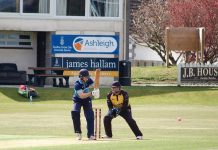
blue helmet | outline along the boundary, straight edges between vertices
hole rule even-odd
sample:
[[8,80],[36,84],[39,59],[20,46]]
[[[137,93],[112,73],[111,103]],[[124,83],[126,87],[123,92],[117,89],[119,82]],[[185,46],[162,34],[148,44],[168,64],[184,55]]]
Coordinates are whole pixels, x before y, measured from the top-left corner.
[[80,78],[83,77],[89,77],[89,73],[87,69],[81,69],[79,72],[79,76]]

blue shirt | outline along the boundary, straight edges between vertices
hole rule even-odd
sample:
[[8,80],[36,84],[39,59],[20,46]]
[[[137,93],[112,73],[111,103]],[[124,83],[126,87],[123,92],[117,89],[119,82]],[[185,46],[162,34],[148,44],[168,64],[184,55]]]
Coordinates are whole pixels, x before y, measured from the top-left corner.
[[74,91],[73,100],[76,101],[85,101],[83,100],[88,101],[92,100],[91,99],[91,97],[86,97],[88,98],[82,99],[80,98],[78,93],[88,93],[89,91],[89,86],[92,86],[94,82],[90,77],[86,82],[84,82],[80,79],[75,82],[74,87]]

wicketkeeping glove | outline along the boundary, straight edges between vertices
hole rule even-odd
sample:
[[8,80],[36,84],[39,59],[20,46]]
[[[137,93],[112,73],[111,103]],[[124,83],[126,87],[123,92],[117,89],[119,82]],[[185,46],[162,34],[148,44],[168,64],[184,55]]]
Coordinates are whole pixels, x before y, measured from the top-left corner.
[[94,89],[92,92],[92,96],[96,99],[100,98],[100,90],[98,89]]
[[115,118],[119,115],[120,111],[118,108],[112,108],[110,111],[110,116],[113,118]]

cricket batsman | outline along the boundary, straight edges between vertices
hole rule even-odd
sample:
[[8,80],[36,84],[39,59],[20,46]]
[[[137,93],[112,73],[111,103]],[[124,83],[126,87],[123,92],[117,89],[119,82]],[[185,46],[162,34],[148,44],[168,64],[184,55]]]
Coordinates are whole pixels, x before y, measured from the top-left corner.
[[87,131],[87,136],[89,140],[96,140],[95,136],[94,135],[94,114],[92,106],[92,97],[97,98],[99,98],[100,94],[100,93],[99,89],[95,89],[91,92],[89,91],[89,87],[92,86],[93,86],[94,82],[90,77],[87,69],[81,69],[79,73],[79,79],[75,82],[74,87],[73,104],[73,108],[71,112],[71,115],[74,127],[74,131],[76,134],[78,140],[81,140],[82,138],[81,124],[80,117],[81,107],[83,107],[84,113],[87,123],[87,127],[88,133]]
[[131,107],[129,103],[129,97],[127,92],[121,89],[121,85],[118,81],[114,81],[112,85],[111,90],[107,95],[107,105],[109,109],[109,110],[105,117],[104,118],[104,123],[105,133],[106,135],[101,138],[112,138],[112,132],[111,121],[118,116],[120,116],[125,119],[131,129],[136,137],[137,140],[141,140],[143,139],[143,135],[139,129],[137,125],[135,120],[132,118]]

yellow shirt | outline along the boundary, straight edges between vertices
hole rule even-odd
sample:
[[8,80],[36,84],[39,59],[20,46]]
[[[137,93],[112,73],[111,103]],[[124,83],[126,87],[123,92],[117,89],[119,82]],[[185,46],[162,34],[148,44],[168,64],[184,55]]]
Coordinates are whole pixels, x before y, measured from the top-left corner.
[[112,103],[115,108],[121,108],[123,106],[124,98],[122,94],[120,95],[115,95],[111,94],[110,99]]

